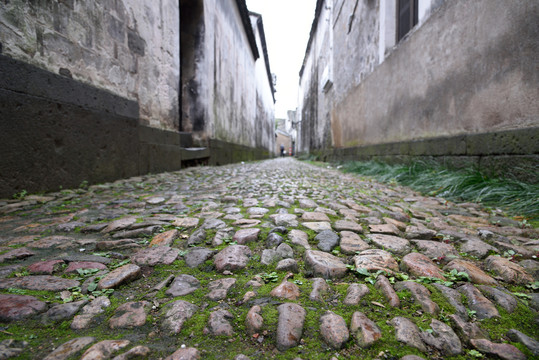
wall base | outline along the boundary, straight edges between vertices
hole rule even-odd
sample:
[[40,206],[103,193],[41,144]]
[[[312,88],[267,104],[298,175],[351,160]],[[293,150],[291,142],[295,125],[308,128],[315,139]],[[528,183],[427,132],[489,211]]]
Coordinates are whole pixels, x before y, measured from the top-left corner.
[[346,148],[336,148],[311,152],[322,161],[334,162],[343,161],[362,161],[375,160],[390,163],[408,163],[415,160],[435,160],[451,168],[476,167],[486,174],[491,176],[512,177],[526,182],[535,183],[539,182],[539,127],[532,128],[485,133],[433,138],[406,142],[401,142]]

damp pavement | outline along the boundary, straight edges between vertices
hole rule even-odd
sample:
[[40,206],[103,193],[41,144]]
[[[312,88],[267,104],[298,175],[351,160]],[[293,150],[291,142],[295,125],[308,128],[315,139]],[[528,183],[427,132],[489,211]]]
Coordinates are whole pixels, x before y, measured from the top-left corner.
[[453,203],[440,198],[423,196],[405,187],[380,184],[371,179],[343,173],[328,166],[315,166],[289,158],[225,166],[191,168],[176,172],[142,176],[84,188],[30,196],[15,200],[0,200],[0,359],[397,359],[459,359],[482,358],[522,359],[539,357],[538,328],[539,297],[537,293],[539,232],[505,216],[497,209],[484,209],[473,203]]

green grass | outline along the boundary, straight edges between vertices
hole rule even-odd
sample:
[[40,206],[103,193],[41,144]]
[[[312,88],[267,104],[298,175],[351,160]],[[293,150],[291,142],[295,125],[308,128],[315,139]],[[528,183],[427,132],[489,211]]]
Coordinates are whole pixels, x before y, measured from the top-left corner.
[[377,180],[386,183],[396,183],[407,186],[426,195],[442,197],[448,200],[459,202],[476,202],[488,207],[498,207],[504,209],[508,214],[525,216],[536,221],[539,217],[539,184],[529,184],[514,179],[490,177],[474,168],[469,168],[457,170],[448,168],[435,162],[419,161],[409,164],[390,165],[385,163],[370,161],[368,162],[352,162],[344,163],[341,169],[345,171],[373,177]]

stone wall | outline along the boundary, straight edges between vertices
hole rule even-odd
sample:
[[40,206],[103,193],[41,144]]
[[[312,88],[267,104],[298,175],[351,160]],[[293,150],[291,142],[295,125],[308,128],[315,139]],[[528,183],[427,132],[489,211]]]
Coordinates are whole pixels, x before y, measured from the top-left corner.
[[[459,148],[459,136],[466,136],[470,145],[475,138],[474,134],[495,134],[514,129],[526,129],[536,135],[539,124],[539,76],[535,60],[539,57],[538,3],[530,0],[513,3],[501,0],[453,1],[431,1],[431,9],[423,9],[424,18],[397,46],[380,51],[385,45],[377,44],[390,19],[385,18],[382,25],[375,19],[384,12],[376,6],[379,2],[359,1],[354,18],[350,18],[352,26],[362,26],[361,33],[352,44],[347,44],[348,29],[342,21],[355,1],[325,1],[320,3],[333,3],[333,15],[340,14],[332,29],[333,45],[323,50],[333,55],[334,71],[331,88],[324,90],[326,79],[319,78],[323,71],[315,59],[317,50],[308,49],[302,72],[300,96],[302,121],[302,151],[350,148],[357,154],[363,149],[369,149],[367,153],[384,144],[408,144],[442,138],[446,141],[457,141],[452,148]],[[490,148],[482,154],[463,151],[442,153],[434,151],[426,156],[480,156],[501,155],[498,150]],[[515,155],[515,160],[524,154],[537,158],[537,149],[531,146],[516,152],[506,151],[503,156]],[[327,36],[315,27],[311,37],[315,39]],[[330,122],[331,130],[320,124]],[[324,21],[322,9],[318,24]],[[387,7],[390,0],[379,3]],[[364,19],[359,24],[354,23],[357,18]],[[383,40],[387,46],[387,33]]]
[[149,1],[108,0],[90,1],[45,1],[14,0],[0,3],[0,40],[3,54],[53,72],[62,74],[138,103],[141,123],[154,127],[177,130],[179,118],[178,102],[179,64],[179,10],[177,1],[165,0],[157,2]]

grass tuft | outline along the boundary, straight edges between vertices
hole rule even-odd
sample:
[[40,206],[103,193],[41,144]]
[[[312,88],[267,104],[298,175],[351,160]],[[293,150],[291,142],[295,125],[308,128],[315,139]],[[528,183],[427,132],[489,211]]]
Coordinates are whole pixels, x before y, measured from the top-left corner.
[[426,195],[442,197],[448,200],[459,202],[475,202],[490,207],[498,207],[513,215],[519,215],[534,219],[539,218],[539,184],[524,183],[515,179],[490,177],[474,168],[469,168],[457,170],[448,168],[433,161],[417,161],[410,164],[391,165],[379,162],[370,161],[368,162],[351,162],[343,164],[342,170],[367,176],[371,176],[384,183],[398,183],[409,187]]

